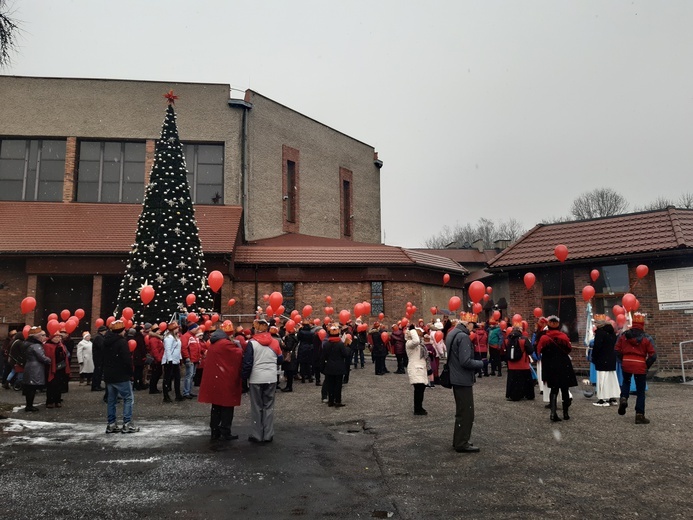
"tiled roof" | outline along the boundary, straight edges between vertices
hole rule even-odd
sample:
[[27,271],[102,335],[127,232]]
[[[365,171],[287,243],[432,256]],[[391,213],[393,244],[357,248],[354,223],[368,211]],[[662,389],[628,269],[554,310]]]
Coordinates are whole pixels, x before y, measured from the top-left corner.
[[283,264],[306,265],[347,265],[420,266],[463,274],[468,272],[455,262],[447,258],[398,247],[378,244],[362,243],[339,239],[334,239],[296,234],[288,234],[243,245],[236,248],[234,260],[238,264]]
[[559,262],[554,255],[554,247],[559,244],[564,244],[569,252],[567,262],[594,258],[693,248],[693,210],[670,208],[661,210],[633,213],[610,217],[536,226],[489,262],[490,269]]
[[449,258],[463,265],[468,264],[485,264],[497,255],[497,250],[493,249],[486,249],[482,251],[475,249],[444,248],[446,249],[417,249],[415,250]]
[[[44,202],[18,202],[0,201],[0,221],[3,227],[3,238],[0,242],[0,253],[128,253],[134,241],[138,218],[142,209],[142,204],[68,203]],[[232,253],[239,230],[242,211],[240,206],[209,206],[197,205],[195,210],[203,251],[209,254]]]

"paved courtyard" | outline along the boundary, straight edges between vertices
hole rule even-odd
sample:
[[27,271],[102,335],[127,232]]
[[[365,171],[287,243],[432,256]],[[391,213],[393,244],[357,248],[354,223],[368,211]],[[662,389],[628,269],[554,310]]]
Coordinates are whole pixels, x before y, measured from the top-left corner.
[[[134,419],[142,429],[137,435],[105,435],[105,408],[100,395],[72,382],[62,409],[46,410],[39,395],[40,413],[24,413],[20,392],[0,390],[1,414],[8,418],[0,420],[1,485],[3,518],[188,518],[400,518],[404,519],[497,518],[693,518],[693,386],[651,382],[646,405],[651,425],[634,425],[633,396],[626,417],[617,416],[616,407],[597,408],[576,389],[570,421],[551,423],[538,394],[536,402],[505,402],[505,378],[482,378],[475,387],[476,419],[472,441],[482,449],[479,454],[458,454],[451,449],[454,407],[452,392],[440,387],[426,390],[424,404],[429,416],[414,416],[412,391],[406,375],[375,376],[369,361],[365,370],[352,371],[350,383],[344,387],[344,409],[329,408],[321,402],[317,386],[295,382],[293,393],[278,393],[275,441],[258,446],[247,442],[249,415],[247,396],[236,412],[233,428],[240,440],[212,445],[208,438],[208,406],[190,401],[163,406],[160,396],[137,391]],[[388,360],[389,369],[394,372],[394,360]]]

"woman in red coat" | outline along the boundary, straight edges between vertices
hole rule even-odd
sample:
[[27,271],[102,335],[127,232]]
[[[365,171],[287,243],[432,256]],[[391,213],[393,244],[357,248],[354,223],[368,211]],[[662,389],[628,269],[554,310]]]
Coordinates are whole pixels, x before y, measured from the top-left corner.
[[158,327],[152,327],[149,332],[148,337],[148,353],[152,356],[153,360],[150,369],[151,369],[149,391],[150,394],[157,394],[162,392],[157,388],[158,382],[162,375],[162,360],[164,352],[163,338]]
[[212,404],[210,418],[211,440],[236,440],[239,436],[231,434],[231,428],[234,412],[234,407],[240,405],[242,392],[241,375],[243,352],[239,343],[230,339],[228,335],[233,333],[233,325],[229,322],[211,335],[209,348],[206,355],[205,365],[198,397],[199,402]]

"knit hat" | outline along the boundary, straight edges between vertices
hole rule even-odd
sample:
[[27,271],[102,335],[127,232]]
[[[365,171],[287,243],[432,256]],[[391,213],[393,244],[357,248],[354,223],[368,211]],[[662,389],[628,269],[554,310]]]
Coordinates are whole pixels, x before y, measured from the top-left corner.
[[192,323],[188,326],[187,330],[191,332],[193,332],[200,326],[196,323]]
[[556,315],[552,315],[547,318],[549,328],[556,329],[560,326],[560,320]]
[[114,332],[120,332],[124,330],[124,325],[123,321],[119,320],[116,320],[112,322],[110,326],[110,330]]
[[103,325],[99,327],[98,326],[97,332],[104,332],[108,331],[108,327],[104,325]]
[[83,339],[84,338],[89,337],[91,337],[91,335],[89,331],[84,331],[82,334]]
[[440,319],[436,319],[436,321],[433,325],[434,328],[438,330],[443,330],[444,326]]
[[147,322],[148,323],[144,323],[144,326],[143,326],[145,330],[148,330],[152,328],[152,324]]

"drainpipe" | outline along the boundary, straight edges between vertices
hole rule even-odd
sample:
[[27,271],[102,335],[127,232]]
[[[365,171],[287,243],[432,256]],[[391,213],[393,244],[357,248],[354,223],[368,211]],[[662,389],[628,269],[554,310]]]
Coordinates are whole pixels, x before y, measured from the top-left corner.
[[228,99],[228,105],[233,108],[240,108],[243,110],[242,121],[241,146],[241,203],[243,214],[243,224],[244,240],[249,236],[248,221],[248,185],[249,165],[248,112],[252,108],[252,104],[245,100],[234,98]]

